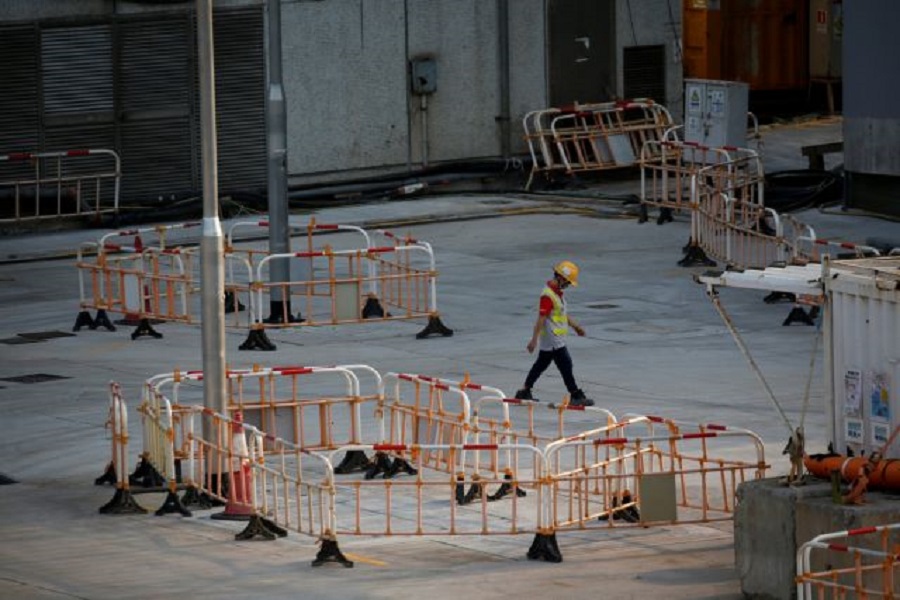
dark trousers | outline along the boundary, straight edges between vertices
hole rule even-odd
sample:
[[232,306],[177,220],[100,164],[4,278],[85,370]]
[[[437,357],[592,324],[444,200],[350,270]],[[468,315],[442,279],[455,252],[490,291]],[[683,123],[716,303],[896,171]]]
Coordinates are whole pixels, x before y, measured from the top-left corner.
[[548,351],[541,350],[538,355],[525,380],[525,387],[531,389],[552,361],[555,364],[561,375],[565,385],[569,393],[573,393],[578,390],[573,373],[573,363],[570,355],[566,347],[562,347],[554,350]]

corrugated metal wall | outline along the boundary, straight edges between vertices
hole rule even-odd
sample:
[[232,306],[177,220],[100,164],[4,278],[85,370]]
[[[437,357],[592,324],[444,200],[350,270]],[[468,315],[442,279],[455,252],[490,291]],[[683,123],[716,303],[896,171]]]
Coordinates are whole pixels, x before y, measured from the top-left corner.
[[[196,25],[193,11],[89,19],[85,23],[64,22],[0,28],[0,76],[4,82],[4,94],[0,95],[0,153],[95,148],[109,148],[118,151],[122,160],[122,204],[199,195],[201,189]],[[263,42],[263,16],[261,6],[215,11],[216,80],[220,194],[263,190],[266,184],[265,69]],[[17,163],[0,164],[0,181],[30,172],[28,164]],[[85,159],[69,169],[91,170],[93,158]]]

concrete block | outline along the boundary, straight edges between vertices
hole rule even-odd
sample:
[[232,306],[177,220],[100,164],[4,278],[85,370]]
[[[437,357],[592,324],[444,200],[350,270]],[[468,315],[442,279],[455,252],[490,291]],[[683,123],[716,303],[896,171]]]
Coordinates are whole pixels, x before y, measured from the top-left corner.
[[[782,477],[742,483],[737,490],[738,502],[734,523],[734,541],[736,565],[739,575],[742,593],[748,598],[764,600],[791,600],[796,598],[796,552],[803,544],[818,535],[869,526],[900,522],[900,496],[869,491],[864,505],[842,505],[832,502],[830,482],[816,481],[797,487],[784,486]],[[812,565],[814,569],[844,566],[830,556],[828,567],[814,559]],[[876,548],[872,541],[860,538],[857,545]]]

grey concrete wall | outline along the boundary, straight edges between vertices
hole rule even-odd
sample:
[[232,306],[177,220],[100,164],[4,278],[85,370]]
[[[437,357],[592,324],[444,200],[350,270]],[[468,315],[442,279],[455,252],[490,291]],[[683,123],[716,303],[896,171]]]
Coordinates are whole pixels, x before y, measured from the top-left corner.
[[287,107],[288,169],[289,174],[346,171],[374,166],[405,165],[408,157],[407,74],[404,28],[404,3],[393,0],[332,1],[322,2],[284,2],[282,6],[284,83]]
[[[283,1],[283,43],[285,90],[288,114],[288,171],[299,181],[304,175],[323,176],[341,171],[417,167],[427,163],[500,156],[502,150],[501,127],[496,118],[502,114],[498,3],[481,0],[375,0],[299,2]],[[511,150],[516,153],[526,152],[521,122],[524,113],[546,105],[544,0],[516,0],[509,3],[510,119]],[[421,56],[433,57],[437,66],[437,91],[423,99],[410,92],[407,73],[409,60]]]
[[548,84],[545,18],[545,0],[509,0],[510,68],[510,116],[511,152],[516,153],[527,153],[527,145],[524,138],[522,119],[526,113],[548,105]]
[[[502,156],[503,129],[497,119],[503,112],[501,101],[500,34],[498,0],[282,0],[282,36],[288,136],[288,171],[294,181],[331,179],[419,167],[427,156],[428,163]],[[509,0],[509,140],[512,153],[526,153],[521,120],[525,113],[548,106],[546,0]],[[622,89],[622,45],[665,44],[670,62],[667,66],[667,94],[673,114],[680,114],[681,74],[666,0],[648,0],[640,3],[617,1],[617,63],[619,95]],[[0,22],[192,9],[195,3],[149,4],[119,0],[11,0],[0,3]],[[423,112],[420,98],[409,93],[408,59],[421,55],[432,55],[437,63],[437,92],[427,97],[427,108]],[[263,0],[215,0],[216,8],[263,4]],[[680,11],[672,9],[675,19],[680,19]]]
[[[433,55],[437,62],[438,81],[437,92],[427,98],[427,148],[430,161],[455,160],[499,155],[497,117],[500,113],[500,87],[497,3],[480,0],[409,0],[409,56]],[[418,98],[412,98],[411,109],[413,162],[422,162],[422,141],[426,131]]]

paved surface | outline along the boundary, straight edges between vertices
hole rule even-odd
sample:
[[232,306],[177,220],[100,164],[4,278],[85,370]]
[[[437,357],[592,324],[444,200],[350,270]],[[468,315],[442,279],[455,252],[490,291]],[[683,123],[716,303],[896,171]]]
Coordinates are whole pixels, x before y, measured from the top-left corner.
[[[497,598],[510,596],[644,598],[740,598],[730,524],[563,533],[557,536],[565,561],[557,565],[525,559],[531,537],[341,539],[341,549],[357,561],[355,569],[310,567],[317,548],[313,539],[295,535],[273,542],[235,542],[243,524],[211,520],[206,510],[190,518],[99,515],[97,509],[111,499],[112,488],[92,485],[110,456],[105,425],[108,381],[117,380],[133,403],[145,378],[163,371],[200,368],[200,327],[160,325],[163,339],[130,339],[126,327],[116,332],[88,331],[35,343],[1,344],[0,379],[38,373],[62,378],[29,384],[0,380],[0,472],[19,483],[0,486],[0,597],[29,599],[214,598]],[[701,288],[691,280],[692,270],[675,266],[689,232],[685,218],[664,226],[638,223],[616,202],[528,196],[449,196],[318,210],[317,220],[368,225],[394,221],[396,230],[432,242],[439,265],[438,302],[444,323],[455,330],[454,337],[414,340],[422,322],[315,328],[273,334],[277,352],[239,352],[245,333],[227,333],[228,365],[366,363],[382,371],[418,372],[460,380],[464,374],[513,394],[533,360],[525,351],[537,296],[555,261],[570,258],[582,267],[582,284],[570,294],[570,311],[586,327],[587,337],[570,340],[578,382],[600,405],[618,414],[641,412],[697,422],[718,422],[754,430],[764,438],[773,475],[787,473],[784,427]],[[71,330],[77,311],[77,275],[69,256],[79,242],[99,238],[98,230],[0,238],[1,342],[25,333]],[[764,304],[759,294],[723,289],[724,302],[791,419],[800,419],[814,329],[780,325],[790,306]],[[764,130],[767,171],[806,167],[799,146],[841,138],[839,120]],[[796,215],[816,228],[818,236],[862,243],[869,235],[898,238],[898,223],[844,212],[809,210]],[[817,360],[806,424],[809,450],[825,449],[821,360]],[[552,368],[537,385],[538,396],[555,401],[565,390]],[[597,188],[611,194],[634,188],[633,181]],[[145,507],[159,507],[163,497],[137,496]],[[736,445],[729,450],[739,456],[747,450]],[[132,440],[141,437],[133,419]]]

